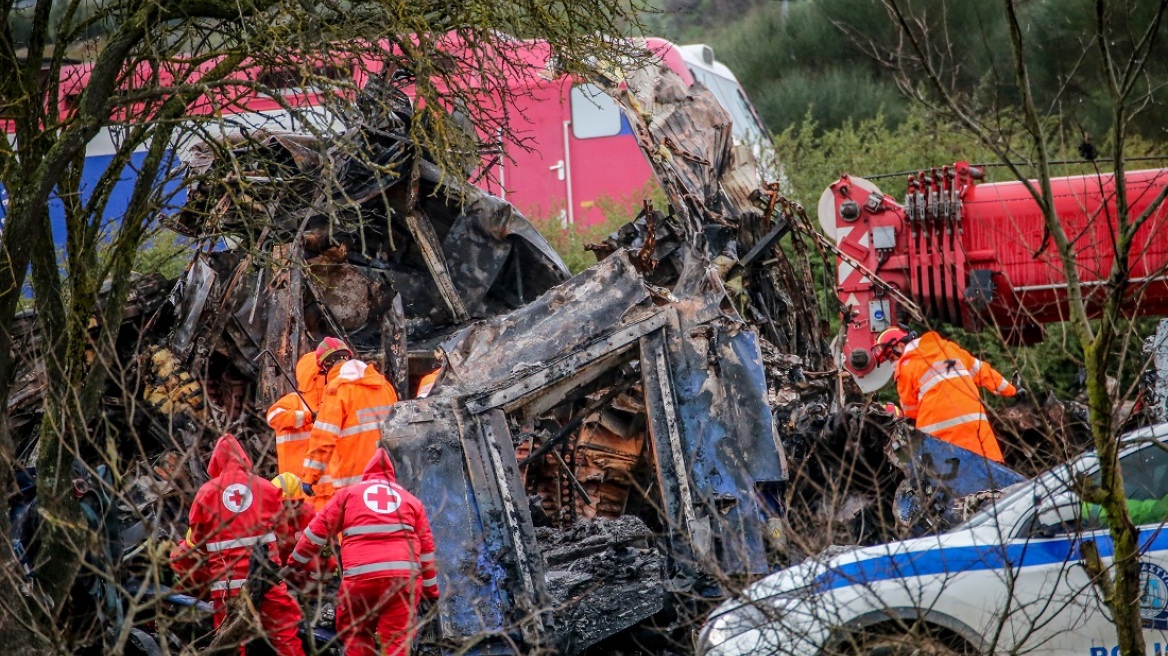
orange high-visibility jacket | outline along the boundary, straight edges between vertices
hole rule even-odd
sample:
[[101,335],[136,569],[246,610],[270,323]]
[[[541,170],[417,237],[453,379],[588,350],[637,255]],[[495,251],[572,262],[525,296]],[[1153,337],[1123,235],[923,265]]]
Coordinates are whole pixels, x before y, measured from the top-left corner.
[[441,368],[432,371],[426,374],[420,379],[416,393],[414,398],[423,398],[427,397],[433,388],[436,382],[441,369]]
[[380,435],[380,425],[398,399],[394,387],[371,365],[356,359],[344,363],[336,377],[328,383],[309,441],[307,453],[303,462],[301,480],[314,486],[314,506],[321,504],[339,488],[360,482],[365,466],[375,453]]
[[275,430],[275,438],[277,457],[278,472],[296,472],[302,466],[307,453],[313,425],[313,415],[310,409],[295,392],[282,397],[268,409],[267,418],[268,425]]
[[917,429],[940,439],[998,462],[1003,462],[1001,450],[990,426],[977,388],[981,387],[1001,396],[1014,396],[1016,388],[991,366],[977,359],[957,345],[934,332],[929,332],[906,345],[904,355],[898,360],[895,373],[902,410],[907,417],[915,419]]
[[315,413],[323,396],[325,376],[320,373],[315,352],[308,352],[300,358],[296,366],[296,375],[300,394],[292,393],[285,395],[269,408],[266,418],[270,427],[274,429],[279,472],[298,472],[306,457]]

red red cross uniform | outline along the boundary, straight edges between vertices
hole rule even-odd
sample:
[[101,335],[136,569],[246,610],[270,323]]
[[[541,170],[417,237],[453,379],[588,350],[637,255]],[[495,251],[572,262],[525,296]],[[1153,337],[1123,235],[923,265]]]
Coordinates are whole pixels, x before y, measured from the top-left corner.
[[[190,529],[187,539],[172,553],[172,565],[182,579],[209,587],[217,628],[226,616],[226,600],[238,595],[246,580],[252,551],[256,544],[267,544],[272,561],[280,562],[276,548],[277,536],[273,531],[283,506],[280,493],[269,481],[252,473],[252,463],[236,439],[229,433],[218,440],[211,457],[207,472],[213,477],[197,491],[189,516]],[[299,656],[305,654],[296,630],[302,616],[298,606],[283,582],[268,591],[259,609],[262,625],[277,654]]]
[[391,656],[406,655],[415,630],[414,616],[417,603],[421,598],[436,599],[439,593],[435,560],[435,547],[426,512],[420,501],[396,483],[393,464],[386,452],[379,448],[366,467],[360,483],[340,489],[305,530],[292,555],[290,565],[305,566],[332,535],[341,534],[341,562],[344,568],[336,616],[337,629],[344,643],[346,656],[372,656],[377,654],[376,639],[380,639],[383,651]]

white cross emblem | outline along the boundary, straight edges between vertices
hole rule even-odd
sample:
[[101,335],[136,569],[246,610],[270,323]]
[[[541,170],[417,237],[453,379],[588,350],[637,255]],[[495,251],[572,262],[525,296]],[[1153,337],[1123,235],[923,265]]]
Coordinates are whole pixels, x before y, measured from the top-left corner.
[[386,514],[394,512],[400,507],[402,500],[399,494],[389,486],[381,484],[371,486],[364,491],[363,498],[365,505],[371,510],[380,514]]
[[230,485],[224,489],[221,495],[222,502],[225,508],[234,513],[240,513],[248,509],[252,503],[253,499],[252,491],[245,485],[239,483]]

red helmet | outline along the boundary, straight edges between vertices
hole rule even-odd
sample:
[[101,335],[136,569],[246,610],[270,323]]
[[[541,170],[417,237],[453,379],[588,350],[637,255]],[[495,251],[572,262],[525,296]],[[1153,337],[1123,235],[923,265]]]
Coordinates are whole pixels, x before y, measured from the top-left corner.
[[880,333],[872,350],[873,354],[878,365],[887,361],[893,347],[897,345],[908,341],[912,338],[911,334],[900,328],[896,327],[892,327],[887,329]]
[[330,356],[334,354],[344,352],[348,358],[352,356],[352,352],[345,342],[335,337],[328,336],[321,341],[316,350],[316,354],[318,363],[324,364],[325,360]]

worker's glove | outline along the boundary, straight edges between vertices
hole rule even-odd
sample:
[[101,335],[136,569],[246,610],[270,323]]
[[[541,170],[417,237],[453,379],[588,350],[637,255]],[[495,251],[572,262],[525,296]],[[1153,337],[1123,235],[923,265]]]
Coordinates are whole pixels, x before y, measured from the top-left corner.
[[314,495],[313,489],[311,484],[305,483],[302,482],[300,487],[304,495],[309,497],[313,497]]
[[1015,401],[1019,403],[1024,403],[1031,397],[1027,389],[1021,387],[1017,387],[1014,397]]
[[417,611],[417,615],[419,619],[424,620],[428,618],[433,610],[436,602],[436,600],[424,597],[418,600]]
[[168,538],[164,538],[156,541],[152,541],[152,553],[163,561],[169,560],[172,554],[176,554],[179,545],[174,541]]

